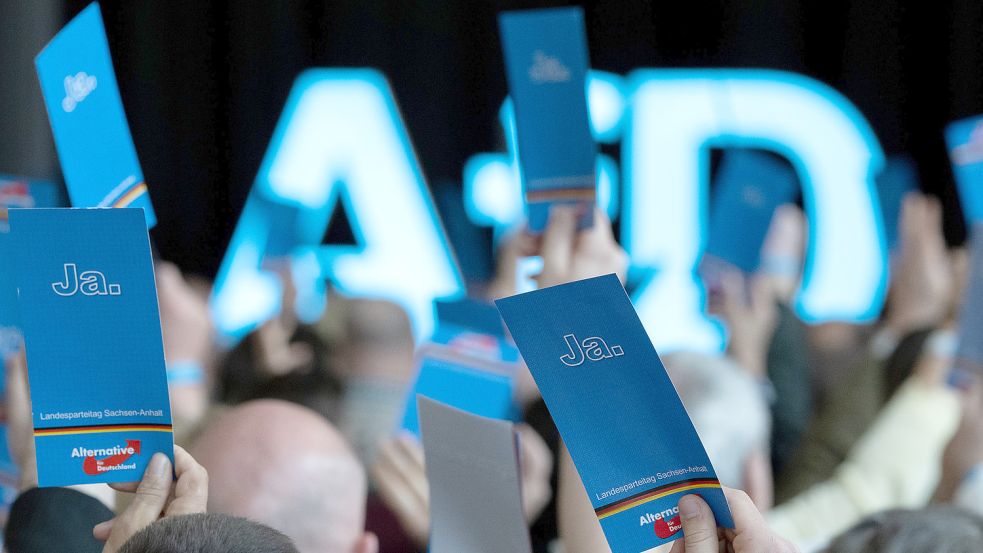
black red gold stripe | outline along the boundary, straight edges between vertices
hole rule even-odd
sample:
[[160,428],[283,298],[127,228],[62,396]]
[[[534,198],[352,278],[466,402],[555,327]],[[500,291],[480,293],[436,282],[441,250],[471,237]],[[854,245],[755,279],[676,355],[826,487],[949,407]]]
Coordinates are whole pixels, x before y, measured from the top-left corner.
[[677,493],[701,489],[721,488],[720,482],[716,479],[690,479],[663,486],[643,492],[613,503],[594,509],[598,519],[603,519],[655,500]]
[[33,435],[37,436],[67,435],[118,432],[172,432],[172,426],[163,424],[128,424],[124,425],[94,425],[51,428],[36,428]]
[[597,195],[594,187],[588,188],[566,188],[542,190],[530,191],[526,193],[526,202],[540,202],[562,200],[578,200],[593,201]]
[[116,208],[125,207],[129,205],[140,196],[147,192],[147,186],[145,182],[140,182],[121,195],[117,200],[113,202],[112,207]]

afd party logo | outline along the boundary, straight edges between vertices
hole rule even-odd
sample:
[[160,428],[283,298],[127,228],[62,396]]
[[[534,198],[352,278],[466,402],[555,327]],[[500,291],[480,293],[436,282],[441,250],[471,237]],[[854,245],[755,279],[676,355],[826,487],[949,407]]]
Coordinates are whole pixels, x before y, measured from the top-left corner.
[[65,77],[64,82],[66,96],[62,101],[63,110],[67,113],[73,112],[79,104],[95,90],[97,86],[97,78],[84,72],[79,72],[73,76],[69,75]]
[[550,56],[539,50],[535,50],[533,57],[533,65],[529,68],[528,73],[531,80],[537,84],[552,83],[565,83],[570,81],[571,77],[571,71],[561,61],[558,57]]
[[664,539],[671,537],[681,530],[681,521],[678,506],[658,512],[640,515],[640,526],[644,527],[651,524],[655,533],[659,538]]
[[116,296],[121,295],[121,285],[113,283],[108,283],[106,276],[101,271],[87,270],[80,273],[75,263],[64,263],[64,280],[52,282],[51,287],[56,294],[63,297],[70,297],[79,294],[86,296]]
[[82,467],[85,474],[91,476],[96,476],[108,472],[120,470],[136,470],[136,461],[130,462],[132,458],[141,454],[141,440],[125,440],[125,446],[115,445],[109,448],[90,449],[83,447],[72,448],[71,458],[83,458]]
[[564,337],[565,344],[569,351],[560,357],[560,361],[566,365],[572,367],[581,365],[586,361],[596,362],[624,355],[623,348],[619,345],[608,346],[607,342],[603,338],[595,336],[587,338],[581,341],[573,334],[566,334]]

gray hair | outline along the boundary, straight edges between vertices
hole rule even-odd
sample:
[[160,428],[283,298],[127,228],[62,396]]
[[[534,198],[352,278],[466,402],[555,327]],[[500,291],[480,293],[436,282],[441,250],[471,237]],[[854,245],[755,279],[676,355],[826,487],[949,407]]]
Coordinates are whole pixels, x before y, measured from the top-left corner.
[[983,551],[983,518],[966,510],[950,506],[933,506],[917,510],[891,510],[875,514],[842,534],[832,542],[825,553],[975,553]]
[[666,354],[663,359],[667,371],[704,445],[719,479],[724,486],[744,488],[743,473],[745,464],[753,452],[768,453],[770,426],[770,412],[761,387],[746,370],[726,357],[683,351]]
[[210,553],[298,553],[297,549],[285,535],[262,524],[238,517],[214,513],[200,513],[163,518],[149,525],[134,535],[120,548],[119,553],[182,553],[206,551]]

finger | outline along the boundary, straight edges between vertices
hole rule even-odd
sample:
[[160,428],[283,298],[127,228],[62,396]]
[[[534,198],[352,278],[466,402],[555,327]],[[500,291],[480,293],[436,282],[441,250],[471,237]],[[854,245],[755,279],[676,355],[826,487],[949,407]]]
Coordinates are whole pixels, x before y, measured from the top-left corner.
[[581,239],[585,244],[607,246],[615,242],[614,236],[611,223],[606,213],[598,207],[594,207],[594,221],[592,226],[588,229],[581,233]]
[[540,253],[544,262],[544,272],[559,274],[566,274],[572,258],[577,222],[577,207],[568,205],[556,205],[551,208],[549,222],[543,234]]
[[405,458],[410,460],[422,470],[424,466],[424,454],[422,446],[416,438],[416,437],[408,433],[403,433],[398,436],[396,442],[402,451]]
[[157,520],[163,511],[170,493],[172,477],[171,472],[171,463],[167,456],[161,453],[155,453],[152,458],[136,491],[133,501],[114,521],[105,549],[109,551],[115,551],[131,537],[145,527]]
[[115,518],[113,518],[98,524],[93,527],[93,535],[95,539],[104,542],[108,540],[111,534],[115,522]]
[[166,516],[177,516],[205,512],[207,508],[208,490],[208,475],[206,469],[201,465],[184,449],[175,445],[174,449],[175,457],[175,472],[177,476],[174,492],[174,498],[167,507]]
[[[392,493],[400,494],[396,498],[401,503],[410,505],[415,509],[423,508],[428,509],[429,497],[425,476],[421,476],[422,468],[412,469],[414,462],[407,459],[408,454],[397,438],[385,442],[379,451],[373,473],[378,480],[382,480]],[[423,486],[418,482],[423,479]]]
[[735,546],[739,546],[738,550],[755,551],[766,551],[779,550],[774,548],[777,541],[769,529],[766,522],[760,512],[746,493],[742,491],[725,487],[723,490],[732,514],[735,527]]
[[392,462],[381,457],[371,468],[371,475],[376,489],[388,505],[394,510],[400,513],[412,513],[430,509],[428,504],[422,501],[421,497],[408,486],[406,481]]
[[424,456],[422,447],[415,437],[405,434],[398,437],[396,441],[400,454],[393,458],[396,462],[395,466],[409,488],[419,499],[423,504],[429,505],[429,486],[425,471]]
[[680,550],[686,553],[718,553],[719,547],[717,525],[712,512],[704,500],[698,496],[690,494],[682,497],[679,502],[679,512],[684,535],[683,540],[684,547]]
[[140,483],[138,482],[130,482],[128,483],[109,483],[108,486],[115,490],[120,492],[131,493],[135,493]]
[[774,296],[771,280],[764,276],[752,277],[750,284],[750,300],[752,310],[761,316],[768,315],[775,309],[776,299]]
[[554,457],[546,443],[538,433],[528,424],[521,423],[516,428],[520,435],[520,464],[524,478],[538,475],[549,474],[553,466]]

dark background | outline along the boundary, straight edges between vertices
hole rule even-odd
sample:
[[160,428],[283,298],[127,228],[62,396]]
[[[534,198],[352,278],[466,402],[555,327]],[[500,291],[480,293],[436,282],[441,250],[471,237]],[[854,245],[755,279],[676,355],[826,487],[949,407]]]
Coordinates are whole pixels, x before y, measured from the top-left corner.
[[[569,4],[565,2],[426,1],[412,0],[227,0],[105,1],[101,2],[124,104],[160,222],[154,233],[161,254],[187,270],[214,275],[295,75],[309,66],[376,66],[389,77],[424,171],[433,186],[459,187],[463,165],[471,154],[500,148],[497,109],[506,92],[495,17],[500,10]],[[983,111],[983,43],[983,4],[977,0],[918,2],[892,0],[807,2],[792,0],[672,1],[610,0],[584,3],[593,67],[622,74],[639,67],[764,67],[796,71],[829,83],[853,101],[871,122],[887,154],[908,153],[918,161],[923,188],[940,195],[947,204],[947,237],[957,243],[964,237],[941,133],[947,121]],[[87,0],[0,0],[0,172],[43,177],[60,177],[33,67],[33,57],[59,28],[87,4]]]

